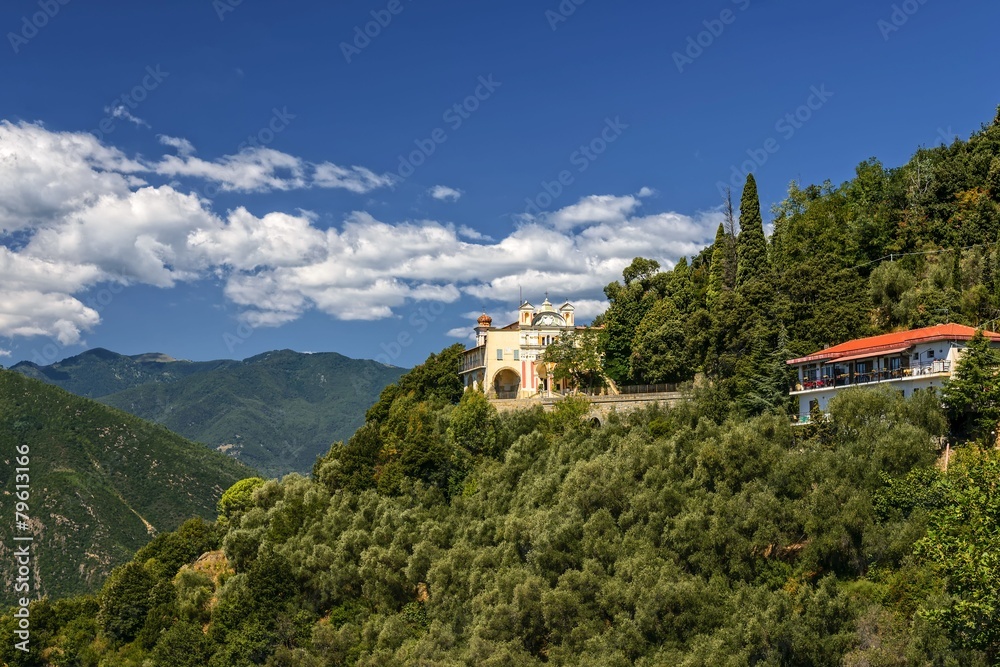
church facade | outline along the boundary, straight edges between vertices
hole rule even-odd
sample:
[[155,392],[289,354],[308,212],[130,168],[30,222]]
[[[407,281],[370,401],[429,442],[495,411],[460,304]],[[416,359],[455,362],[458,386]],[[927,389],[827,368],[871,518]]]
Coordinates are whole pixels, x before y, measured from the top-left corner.
[[519,308],[517,321],[501,328],[494,328],[492,318],[484,313],[477,321],[475,345],[463,353],[461,376],[464,387],[483,390],[488,397],[502,399],[527,398],[565,389],[552,376],[552,370],[541,360],[547,345],[566,333],[585,328],[575,325],[575,309],[569,301],[557,308],[546,299],[538,308],[526,301]]

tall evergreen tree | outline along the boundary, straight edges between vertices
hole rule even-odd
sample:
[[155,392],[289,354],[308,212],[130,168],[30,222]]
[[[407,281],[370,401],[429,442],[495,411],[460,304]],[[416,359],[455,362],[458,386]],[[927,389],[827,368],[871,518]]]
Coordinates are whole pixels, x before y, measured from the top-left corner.
[[1000,419],[1000,352],[992,348],[989,340],[978,330],[975,336],[970,340],[959,361],[953,377],[944,387],[942,398],[951,423],[953,434],[992,441],[991,432],[995,432]]
[[992,270],[991,272],[993,284],[990,285],[994,299],[996,302],[1000,303],[1000,238],[994,245],[991,261],[992,259]]
[[744,287],[747,283],[759,278],[769,282],[770,266],[766,239],[764,233],[756,182],[752,174],[749,174],[743,192],[740,205],[740,232],[737,238],[737,265],[736,286],[738,290]]
[[706,294],[706,302],[710,309],[714,307],[726,286],[727,254],[725,246],[727,242],[724,225],[720,223],[714,242]]

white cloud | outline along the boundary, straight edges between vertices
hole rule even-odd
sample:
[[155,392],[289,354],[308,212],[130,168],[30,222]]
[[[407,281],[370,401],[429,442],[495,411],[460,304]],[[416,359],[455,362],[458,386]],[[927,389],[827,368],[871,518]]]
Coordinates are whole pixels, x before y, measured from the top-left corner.
[[8,357],[12,355],[12,350],[0,349],[0,357]]
[[132,175],[143,170],[143,165],[127,157],[117,149],[105,147],[92,135],[85,133],[57,133],[48,131],[41,125],[0,121],[0,234],[27,229],[50,223],[73,211],[94,202],[103,194],[126,196],[137,182]]
[[[466,295],[509,309],[523,287],[525,296],[539,300],[542,290],[575,303],[581,321],[605,309],[599,293],[637,256],[652,257],[668,267],[680,255],[693,255],[712,239],[721,216],[718,211],[693,217],[669,212],[640,215],[638,196],[595,195],[521,224],[497,241],[471,228],[426,220],[385,222],[365,212],[351,212],[340,225],[322,229],[311,212],[255,214],[241,206],[221,215],[211,209],[211,202],[174,185],[149,183],[139,177],[183,177],[212,181],[233,192],[333,186],[357,193],[392,184],[392,179],[363,168],[310,163],[276,150],[258,148],[214,160],[196,158],[187,140],[161,136],[161,142],[179,151],[147,163],[105,146],[88,134],[52,132],[40,125],[0,122],[0,237],[12,240],[0,246],[0,336],[51,335],[70,345],[99,323],[99,315],[75,296],[102,282],[139,283],[163,287],[212,275],[224,281],[224,296],[242,309],[242,319],[252,326],[281,326],[314,308],[341,320],[374,320],[397,316],[399,309],[413,302],[454,303]],[[517,314],[492,312],[497,323]]]
[[495,241],[492,237],[484,234],[466,225],[463,225],[458,228],[458,234],[467,239],[478,241]]
[[644,186],[640,190],[637,194],[638,197],[643,198],[651,197],[656,195],[657,191],[651,188]]
[[245,148],[235,155],[227,155],[212,161],[192,156],[193,146],[183,140],[169,138],[172,146],[184,142],[178,156],[167,155],[150,167],[155,173],[170,177],[183,177],[201,179],[218,183],[222,191],[251,192],[285,191],[312,187],[344,189],[354,193],[363,194],[378,188],[391,186],[395,181],[391,175],[379,174],[360,166],[344,167],[328,162],[313,164],[295,156],[266,147]]
[[175,148],[180,156],[188,156],[194,153],[195,149],[193,145],[188,139],[173,137],[161,134],[157,136],[161,144]]
[[138,126],[142,126],[148,128],[150,127],[149,123],[144,120],[133,115],[124,105],[121,104],[114,107],[106,107],[105,112],[110,114],[113,118],[126,120]]
[[596,223],[622,223],[640,204],[637,198],[632,196],[619,197],[608,195],[593,195],[582,199],[577,203],[544,216],[556,229],[567,230],[580,226]]
[[327,162],[315,166],[311,183],[317,187],[326,188],[342,188],[359,194],[363,194],[378,188],[391,186],[395,182],[391,175],[385,174],[379,175],[366,168],[357,166],[346,168]]
[[475,331],[474,327],[469,326],[465,327],[459,327],[451,329],[445,333],[446,336],[465,340],[468,339],[475,339]]
[[427,192],[431,195],[430,196],[437,200],[455,202],[463,195],[462,191],[443,185],[436,185]]

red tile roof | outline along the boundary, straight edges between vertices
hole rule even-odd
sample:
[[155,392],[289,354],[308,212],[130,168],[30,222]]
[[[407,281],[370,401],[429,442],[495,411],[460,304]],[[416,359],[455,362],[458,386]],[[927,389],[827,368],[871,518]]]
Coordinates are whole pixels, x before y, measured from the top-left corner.
[[[948,323],[929,327],[874,336],[845,342],[798,359],[788,360],[786,364],[796,364],[839,359],[847,356],[858,358],[866,352],[874,356],[880,353],[888,354],[898,352],[919,343],[934,342],[944,340],[967,341],[974,336],[976,328],[953,323]],[[984,335],[992,341],[1000,343],[1000,333],[984,331]]]

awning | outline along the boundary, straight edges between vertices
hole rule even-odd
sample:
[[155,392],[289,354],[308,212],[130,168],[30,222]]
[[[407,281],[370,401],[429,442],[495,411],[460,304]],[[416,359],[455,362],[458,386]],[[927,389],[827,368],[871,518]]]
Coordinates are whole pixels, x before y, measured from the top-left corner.
[[865,352],[860,352],[830,360],[824,363],[831,364],[835,364],[843,362],[866,358],[875,358],[897,354],[905,352],[911,348],[911,344],[906,346],[880,350],[869,350]]

